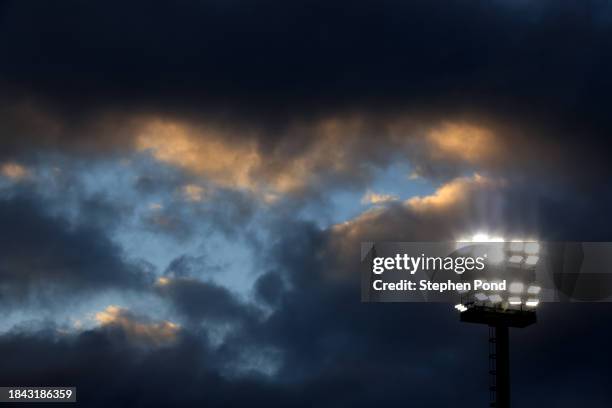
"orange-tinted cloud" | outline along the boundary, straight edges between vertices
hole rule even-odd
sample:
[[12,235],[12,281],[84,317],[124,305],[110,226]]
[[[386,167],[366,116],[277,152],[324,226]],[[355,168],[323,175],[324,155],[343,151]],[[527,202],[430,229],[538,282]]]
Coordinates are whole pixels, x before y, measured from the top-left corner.
[[[192,126],[186,123],[153,119],[145,123],[136,135],[135,144],[137,150],[148,152],[159,161],[182,168],[222,187],[241,189],[259,193],[267,202],[272,202],[280,195],[301,191],[312,183],[321,182],[325,176],[343,174],[347,176],[354,174],[359,162],[362,158],[354,154],[357,147],[362,126],[361,122],[350,120],[328,120],[302,126],[297,126],[287,131],[301,137],[298,144],[292,139],[286,138],[271,150],[264,151],[259,147],[255,136],[243,135],[234,137],[226,131],[209,128]],[[185,191],[188,197],[192,199],[202,195],[191,188],[189,192]]]
[[427,196],[409,198],[404,204],[411,209],[415,211],[423,211],[442,210],[450,206],[456,205],[468,199],[471,192],[485,188],[493,187],[502,183],[501,181],[496,181],[475,173],[472,177],[463,177],[455,179],[441,186],[432,194]]
[[414,240],[421,241],[447,239],[454,239],[456,233],[461,233],[481,216],[495,215],[499,209],[496,192],[503,189],[505,185],[504,180],[497,180],[477,174],[470,177],[457,178],[440,186],[432,195],[411,198],[395,206],[379,206],[368,210],[351,220],[332,226],[332,248],[341,259],[349,259],[358,257],[353,253],[359,248],[360,241],[387,240],[395,241],[402,240]]
[[399,200],[397,195],[377,193],[369,191],[362,197],[361,204],[383,204]]
[[0,174],[5,177],[14,181],[19,181],[24,179],[30,176],[30,171],[24,166],[14,162],[8,162],[0,165]]
[[161,346],[173,343],[176,341],[180,327],[179,325],[168,321],[154,322],[148,322],[140,321],[125,309],[114,305],[111,305],[102,311],[95,314],[94,319],[101,326],[119,327],[124,331],[131,340],[138,344],[154,346]]
[[243,140],[239,143],[230,143],[224,140],[223,134],[207,129],[197,129],[181,123],[155,120],[145,124],[138,133],[135,141],[137,150],[148,151],[158,160],[190,171],[203,176],[219,185],[250,189],[254,188],[251,173],[260,163],[261,159],[257,151],[254,141]]
[[498,153],[496,141],[494,134],[490,129],[466,123],[457,123],[447,122],[430,130],[426,136],[426,140],[430,148],[433,158],[440,159],[452,159],[465,161],[471,163],[478,163],[489,159]]

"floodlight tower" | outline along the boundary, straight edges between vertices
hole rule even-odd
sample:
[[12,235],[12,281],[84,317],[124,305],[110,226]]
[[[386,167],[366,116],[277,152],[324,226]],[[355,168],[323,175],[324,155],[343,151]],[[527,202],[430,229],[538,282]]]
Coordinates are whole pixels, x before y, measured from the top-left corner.
[[535,268],[540,256],[540,243],[531,241],[522,241],[506,242],[502,239],[488,239],[478,234],[470,242],[462,241],[458,242],[458,253],[474,252],[487,253],[490,262],[492,263],[483,274],[483,279],[493,282],[505,279],[508,285],[505,293],[481,291],[468,291],[461,293],[461,302],[454,307],[460,312],[460,321],[470,323],[485,324],[489,326],[489,373],[491,381],[489,388],[491,398],[490,407],[510,408],[509,328],[523,328],[536,323],[536,308],[539,303],[538,296],[542,288],[535,283]]

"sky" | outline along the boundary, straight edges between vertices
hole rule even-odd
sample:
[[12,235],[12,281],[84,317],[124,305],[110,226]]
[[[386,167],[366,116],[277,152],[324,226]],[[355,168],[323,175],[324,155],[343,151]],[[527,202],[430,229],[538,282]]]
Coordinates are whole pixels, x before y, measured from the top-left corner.
[[[377,404],[423,407],[484,406],[488,403],[487,328],[460,324],[450,304],[360,304],[359,250],[361,241],[449,241],[481,231],[508,237],[535,237],[540,240],[612,241],[612,189],[608,139],[612,129],[608,105],[612,84],[612,6],[603,1],[258,1],[45,2],[24,0],[0,2],[0,385],[76,386],[82,406],[218,406],[367,407]],[[612,307],[607,304],[542,304],[536,326],[511,332],[513,403],[523,407],[610,407],[610,351]]]

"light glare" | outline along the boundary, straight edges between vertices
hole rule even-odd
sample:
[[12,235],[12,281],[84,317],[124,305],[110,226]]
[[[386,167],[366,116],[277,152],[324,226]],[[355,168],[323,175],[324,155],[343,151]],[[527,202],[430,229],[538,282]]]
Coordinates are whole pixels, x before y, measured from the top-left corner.
[[533,255],[538,254],[540,249],[540,244],[537,242],[528,242],[530,243],[525,243],[525,249],[524,249],[526,254]]
[[489,241],[489,237],[488,234],[482,233],[476,233],[472,238],[472,242],[487,242]]
[[456,305],[455,306],[455,310],[456,308],[459,312],[463,312],[467,310],[467,306],[466,308],[463,304],[458,304]]
[[500,236],[496,236],[490,237],[488,234],[484,233],[476,233],[472,238],[472,242],[481,243],[495,242],[496,243],[502,243],[504,242],[504,238]]
[[519,294],[523,292],[524,288],[524,284],[520,282],[514,282],[510,284],[509,289],[510,293],[517,294]]
[[459,241],[456,241],[456,248],[454,249],[458,250],[468,246],[472,244],[471,243],[467,241],[463,240]]
[[523,256],[517,255],[513,255],[509,258],[509,262],[519,264],[517,263],[521,263],[523,259]]
[[536,295],[540,293],[541,289],[541,287],[540,286],[532,285],[533,286],[529,286],[527,291],[529,294],[533,294]]
[[508,300],[509,304],[512,305],[520,305],[522,302],[520,297],[509,297]]

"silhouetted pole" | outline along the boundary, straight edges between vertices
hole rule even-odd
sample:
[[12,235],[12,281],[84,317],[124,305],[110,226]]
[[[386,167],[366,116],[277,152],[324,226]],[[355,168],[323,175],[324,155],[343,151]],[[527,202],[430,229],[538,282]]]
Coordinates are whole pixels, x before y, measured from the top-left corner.
[[495,342],[496,358],[496,390],[495,392],[496,398],[495,408],[510,408],[510,374],[509,343],[509,330],[508,326],[500,325],[496,325],[495,330],[496,344]]

